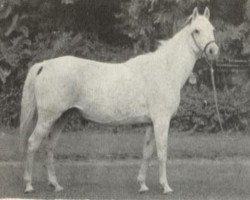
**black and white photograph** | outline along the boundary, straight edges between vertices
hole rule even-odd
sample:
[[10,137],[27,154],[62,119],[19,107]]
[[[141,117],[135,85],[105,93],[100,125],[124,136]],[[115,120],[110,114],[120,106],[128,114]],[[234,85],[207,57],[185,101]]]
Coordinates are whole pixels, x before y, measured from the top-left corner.
[[141,200],[147,199],[172,200],[250,200],[250,0],[0,0],[0,199],[97,199],[118,200],[122,199]]

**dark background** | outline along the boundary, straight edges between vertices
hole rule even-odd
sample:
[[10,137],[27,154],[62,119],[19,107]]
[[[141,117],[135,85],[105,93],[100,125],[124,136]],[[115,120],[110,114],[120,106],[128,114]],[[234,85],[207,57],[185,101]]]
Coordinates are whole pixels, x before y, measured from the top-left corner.
[[[250,1],[244,0],[149,0],[142,1],[136,0],[0,0],[0,7],[0,121],[0,125],[18,128],[22,87],[29,67],[39,61],[64,55],[74,55],[79,57],[108,62],[121,62],[140,54],[156,50],[159,39],[168,39],[176,33],[196,5],[201,13],[207,5],[211,11],[211,20],[216,29],[216,39],[221,51],[219,59],[221,63],[226,63],[228,67],[223,72],[217,67],[215,75],[219,96],[219,105],[223,120],[223,125],[226,130],[234,130],[248,132],[249,116],[250,110],[249,95],[250,89],[248,59],[250,52]],[[215,133],[220,130],[218,124],[211,87],[209,69],[204,60],[198,60],[194,71],[197,77],[197,85],[187,83],[182,92],[182,101],[179,111],[172,121],[172,127],[178,130],[194,130],[200,132],[210,132]],[[87,123],[75,112],[70,118],[66,129],[79,130]],[[235,70],[230,69],[230,60],[237,60],[242,62],[234,64]],[[237,67],[242,65],[246,66],[239,70]]]

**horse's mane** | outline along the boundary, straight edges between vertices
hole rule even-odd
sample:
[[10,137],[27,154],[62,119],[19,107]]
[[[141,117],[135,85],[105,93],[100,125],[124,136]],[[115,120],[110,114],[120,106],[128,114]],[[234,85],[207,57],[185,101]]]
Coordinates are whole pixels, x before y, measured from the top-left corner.
[[192,20],[192,16],[189,16],[183,24],[184,25],[179,26],[182,28],[184,28],[186,26],[191,24]]
[[151,52],[151,53],[156,51],[160,49],[161,48],[166,45],[167,42],[168,44],[168,41],[181,31],[183,29],[187,26],[191,24],[192,20],[192,15],[191,15],[187,17],[183,24],[181,24],[176,33],[170,37],[166,39],[164,39],[156,40],[153,48],[150,52]]
[[158,40],[157,42],[157,46],[156,50],[160,47],[164,45],[165,44],[167,44],[165,43],[169,41],[168,40],[172,38],[177,34],[183,29],[187,26],[191,24],[192,20],[192,16],[190,15],[181,26],[180,26],[178,31],[171,37],[165,40]]

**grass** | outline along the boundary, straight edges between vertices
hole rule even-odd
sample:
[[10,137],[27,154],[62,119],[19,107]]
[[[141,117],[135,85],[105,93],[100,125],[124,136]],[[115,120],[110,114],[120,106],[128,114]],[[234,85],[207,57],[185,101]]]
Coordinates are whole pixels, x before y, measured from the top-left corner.
[[139,194],[136,178],[140,164],[129,164],[129,161],[122,161],[118,164],[112,163],[108,165],[89,164],[78,162],[57,162],[56,168],[58,178],[65,190],[59,193],[54,193],[52,189],[47,186],[46,171],[41,163],[36,163],[34,167],[34,182],[35,192],[31,194],[23,194],[24,187],[22,179],[23,171],[21,165],[10,164],[0,165],[0,198],[16,198],[63,199],[133,199],[155,199],[184,200],[245,200],[249,199],[250,193],[249,187],[250,183],[250,162],[219,161],[201,160],[197,161],[189,160],[173,160],[168,163],[167,168],[169,183],[175,192],[167,196],[162,195],[158,179],[158,168],[155,163],[150,167],[147,181],[150,191],[145,194]]
[[234,136],[212,135],[193,135],[182,133],[171,132],[169,139],[169,156],[170,160],[167,166],[167,171],[170,184],[174,190],[173,194],[166,196],[162,195],[158,179],[158,167],[154,161],[149,169],[149,175],[147,181],[151,192],[141,195],[137,192],[138,188],[136,181],[141,155],[144,133],[143,129],[139,128],[133,129],[123,129],[116,131],[108,128],[104,129],[86,128],[83,132],[69,132],[63,133],[59,140],[56,152],[56,166],[57,176],[60,182],[66,189],[60,193],[55,193],[47,186],[46,173],[43,161],[45,154],[43,145],[38,154],[38,160],[35,164],[34,169],[34,181],[35,193],[29,194],[23,194],[24,187],[22,178],[23,174],[23,167],[20,161],[21,156],[18,152],[18,135],[17,131],[13,129],[0,131],[0,198],[36,198],[43,199],[68,198],[101,199],[147,199],[194,200],[232,200],[237,199],[242,200],[249,199],[250,193],[249,187],[250,183],[250,161],[245,160],[250,157],[250,137],[238,134]]
[[[63,160],[67,159],[74,160],[107,159],[115,160],[130,159],[139,159],[142,155],[142,151],[144,132],[142,128],[130,129],[124,129],[113,132],[113,129],[105,128],[102,129],[88,128],[81,132],[71,132],[63,133],[60,138],[56,150],[56,160]],[[169,139],[168,153],[169,159],[186,159],[190,158],[197,159],[222,159],[235,157],[250,158],[250,137],[242,135],[231,136],[215,135],[211,135],[207,134],[203,135],[193,135],[182,133],[171,132]],[[15,130],[6,130],[1,132],[0,133],[0,161],[19,160],[22,158],[18,150],[18,132]],[[44,144],[38,154],[38,158],[44,158]]]

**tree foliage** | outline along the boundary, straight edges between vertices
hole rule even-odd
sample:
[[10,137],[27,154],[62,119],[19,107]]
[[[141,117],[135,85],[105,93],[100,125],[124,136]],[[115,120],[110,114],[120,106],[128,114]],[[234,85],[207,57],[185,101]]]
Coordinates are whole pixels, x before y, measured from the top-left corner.
[[134,41],[135,46],[134,47],[136,52],[141,50],[148,51],[154,48],[155,40],[164,38],[169,37],[176,33],[180,27],[184,22],[185,18],[190,11],[195,6],[205,5],[210,0],[189,0],[191,1],[183,0],[150,0],[142,1],[136,0],[133,0],[123,3],[121,13],[117,17],[121,19],[122,23],[118,27],[121,31]]
[[[156,49],[158,40],[172,37],[183,25],[187,17],[196,5],[201,13],[207,5],[211,11],[211,19],[216,28],[216,38],[221,50],[220,58],[242,58],[250,56],[250,0],[143,0],[28,0],[0,0],[0,97],[0,122],[6,125],[18,125],[18,118],[20,107],[20,99],[22,86],[29,67],[35,63],[47,59],[68,54],[75,55],[81,57],[104,61],[115,62],[125,60],[134,55]],[[190,124],[204,124],[208,126],[216,124],[216,119],[211,122],[214,115],[213,109],[208,109],[205,113],[212,116],[204,117],[204,111],[200,102],[212,94],[201,89],[199,98],[193,98],[198,92],[194,90],[193,93],[189,91],[183,101],[181,109],[177,116],[179,120],[192,110],[189,109],[193,106],[197,113],[192,115]],[[235,117],[237,113],[242,113],[244,109],[231,109],[237,95],[232,95],[224,99],[232,99],[222,108]]]
[[249,27],[250,5],[249,1],[243,0],[222,0],[220,1],[212,0],[147,0],[147,1],[131,0],[123,4],[122,11],[117,17],[121,18],[123,23],[118,25],[121,31],[129,37],[134,40],[134,47],[136,51],[140,51],[142,49],[148,51],[155,45],[155,40],[170,37],[182,27],[187,16],[191,13],[193,8],[197,6],[202,13],[206,5],[211,9],[212,15],[212,19],[217,31],[216,37],[222,51],[221,58],[231,58],[240,57],[247,54],[250,52],[249,45]]

